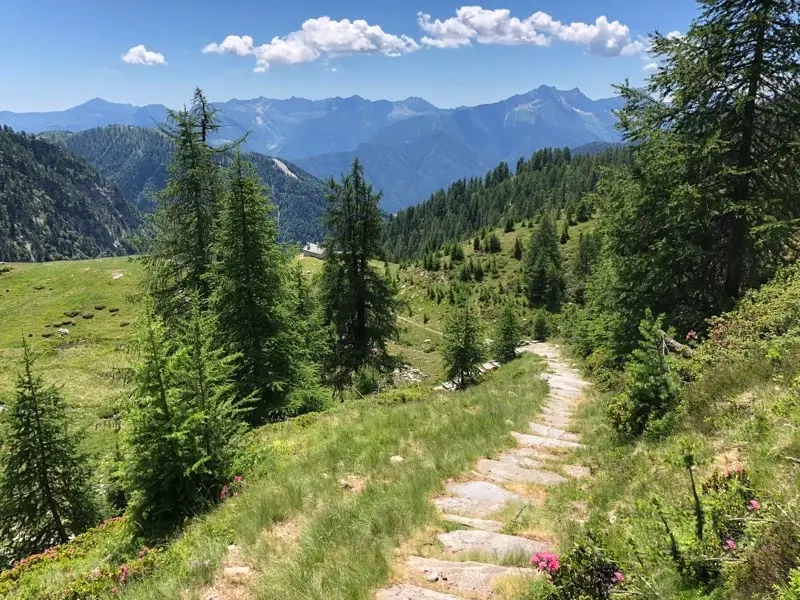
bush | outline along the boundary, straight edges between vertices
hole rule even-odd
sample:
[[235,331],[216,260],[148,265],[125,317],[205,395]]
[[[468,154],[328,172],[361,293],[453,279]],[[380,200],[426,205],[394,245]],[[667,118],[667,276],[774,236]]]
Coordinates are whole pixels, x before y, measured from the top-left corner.
[[551,335],[551,325],[549,313],[543,309],[539,309],[534,312],[532,323],[532,335],[535,340],[540,341],[547,340]]
[[384,384],[384,376],[378,369],[372,366],[364,366],[357,371],[355,375],[353,384],[358,393],[363,396],[379,391]]
[[668,356],[663,346],[662,329],[663,316],[654,319],[649,309],[639,327],[641,338],[638,348],[633,351],[626,371],[625,390],[612,399],[607,408],[607,414],[614,429],[623,435],[636,436],[641,435],[651,422],[663,418],[675,405],[679,397],[678,384],[670,369]]
[[382,392],[377,396],[376,400],[377,404],[389,406],[394,405],[398,405],[423,401],[428,399],[428,394],[423,388],[416,386],[410,386],[406,387],[390,389]]

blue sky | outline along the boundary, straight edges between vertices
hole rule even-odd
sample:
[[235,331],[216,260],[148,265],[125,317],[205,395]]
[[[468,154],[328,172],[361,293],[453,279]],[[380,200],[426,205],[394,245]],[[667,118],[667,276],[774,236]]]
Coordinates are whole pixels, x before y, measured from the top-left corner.
[[378,0],[329,1],[175,0],[102,1],[4,0],[0,4],[0,78],[0,110],[26,111],[61,110],[95,97],[141,105],[155,102],[175,107],[189,98],[195,85],[204,88],[211,99],[299,96],[313,98],[358,95],[372,99],[420,96],[442,107],[488,103],[546,84],[565,89],[578,87],[593,98],[612,95],[611,84],[627,78],[639,83],[647,75],[646,34],[656,29],[665,33],[685,30],[698,9],[694,0],[502,0],[473,4],[439,0],[396,1]]

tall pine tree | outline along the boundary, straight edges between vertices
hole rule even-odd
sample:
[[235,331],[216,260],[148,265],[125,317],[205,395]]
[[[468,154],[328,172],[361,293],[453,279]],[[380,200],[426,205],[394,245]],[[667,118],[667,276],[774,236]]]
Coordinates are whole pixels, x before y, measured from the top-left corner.
[[537,226],[532,233],[524,264],[527,298],[531,307],[544,307],[554,312],[559,310],[562,300],[564,284],[561,269],[561,257],[558,240],[554,224],[549,214],[545,212],[542,216]]
[[506,302],[498,322],[494,343],[494,352],[497,359],[504,362],[512,360],[516,357],[516,349],[520,342],[521,336],[519,322],[514,305],[510,302]]
[[475,381],[480,373],[478,369],[484,357],[484,353],[480,338],[480,329],[467,301],[451,309],[446,324],[444,334],[444,348],[443,357],[447,378],[455,384],[457,388],[462,389]]
[[356,158],[349,174],[343,177],[340,183],[331,180],[326,213],[326,223],[330,233],[326,241],[327,253],[322,276],[322,297],[325,321],[331,334],[331,346],[325,362],[325,373],[328,380],[334,387],[340,390],[349,385],[355,372],[365,365],[383,366],[387,364],[386,340],[397,336],[396,315],[398,304],[394,283],[370,264],[370,260],[383,257],[380,241],[382,219],[378,205],[381,195],[373,193],[372,186],[365,181],[362,166]]
[[[67,541],[71,535],[80,533],[94,524],[97,517],[94,498],[91,492],[91,474],[87,460],[78,448],[78,439],[69,429],[65,403],[56,388],[45,386],[41,378],[33,373],[34,360],[23,338],[23,371],[18,377],[15,397],[0,415],[2,430],[2,445],[0,455],[0,560],[14,560]],[[3,546],[9,555],[3,558]]]
[[211,296],[210,272],[213,259],[213,246],[220,203],[223,193],[223,182],[220,168],[215,161],[215,154],[228,148],[212,148],[208,142],[209,136],[220,128],[216,109],[209,104],[201,90],[197,88],[191,108],[168,112],[169,122],[160,128],[174,144],[175,153],[168,169],[171,176],[165,188],[158,195],[159,207],[154,216],[156,235],[151,252],[146,260],[148,275],[148,290],[154,301],[157,312],[169,321],[183,312],[187,298],[196,293],[205,305]]
[[288,394],[293,387],[303,383],[299,378],[304,344],[298,327],[293,326],[293,299],[288,280],[289,265],[276,240],[278,233],[272,214],[274,209],[252,164],[237,153],[230,167],[215,248],[219,260],[215,266],[213,307],[218,319],[219,337],[228,351],[238,355],[235,377],[238,398],[250,403],[249,421],[259,422],[269,415],[281,415],[286,408]]

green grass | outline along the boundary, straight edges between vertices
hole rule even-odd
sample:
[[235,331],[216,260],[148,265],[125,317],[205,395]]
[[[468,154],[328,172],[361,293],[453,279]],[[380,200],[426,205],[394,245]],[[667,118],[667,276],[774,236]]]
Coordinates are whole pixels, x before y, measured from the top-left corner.
[[[309,415],[254,431],[243,454],[244,491],[216,510],[190,524],[166,552],[164,565],[153,575],[123,589],[122,598],[200,598],[201,589],[212,581],[231,543],[239,544],[246,561],[259,573],[252,590],[256,598],[331,599],[370,598],[376,588],[387,582],[397,546],[423,528],[440,526],[429,496],[441,491],[445,480],[468,470],[475,459],[514,445],[507,420],[521,427],[538,411],[546,390],[537,376],[543,364],[529,355],[499,369],[480,386],[458,393],[427,392],[421,401],[386,406],[372,398],[346,403],[326,413]],[[119,564],[125,557],[106,540],[101,545],[109,560],[97,553],[73,562],[61,562],[20,583],[20,592],[9,596],[14,599],[38,597],[64,586],[71,579],[108,564]],[[337,481],[354,476],[364,483],[363,491],[343,490]],[[279,531],[297,530],[289,542]],[[405,457],[401,464],[390,464],[393,454]],[[113,538],[122,549],[125,540]]]

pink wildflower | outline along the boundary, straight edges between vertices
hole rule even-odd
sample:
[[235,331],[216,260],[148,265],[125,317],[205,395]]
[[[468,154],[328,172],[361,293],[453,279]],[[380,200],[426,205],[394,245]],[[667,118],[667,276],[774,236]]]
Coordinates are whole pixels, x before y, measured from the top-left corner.
[[124,585],[127,579],[128,573],[128,568],[126,564],[122,564],[120,568],[119,584]]
[[538,552],[531,558],[531,564],[535,566],[542,571],[547,571],[548,573],[552,573],[558,570],[560,566],[557,554],[545,552]]
[[737,546],[734,540],[729,538],[725,541],[724,545],[726,550],[731,551],[736,550]]
[[625,578],[623,574],[621,572],[617,571],[613,573],[613,579],[614,583],[621,583],[623,582]]
[[693,330],[689,330],[687,334],[686,335],[686,340],[688,341],[693,340],[697,338],[697,333]]
[[239,483],[243,481],[243,480],[242,476],[238,475],[234,477],[234,483]]
[[220,500],[223,501],[228,497],[229,493],[229,489],[227,485],[224,485],[220,493]]
[[752,512],[760,510],[761,507],[760,502],[754,499],[749,502],[748,506],[748,510]]
[[116,594],[117,593],[117,589],[116,587],[112,587],[111,592],[112,594]]

